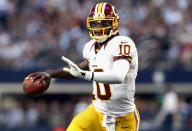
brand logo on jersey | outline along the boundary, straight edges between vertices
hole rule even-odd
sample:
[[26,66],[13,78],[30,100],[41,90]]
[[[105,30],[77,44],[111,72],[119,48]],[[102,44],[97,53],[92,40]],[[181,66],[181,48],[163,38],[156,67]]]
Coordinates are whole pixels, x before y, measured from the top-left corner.
[[121,41],[121,44],[129,43],[127,41]]
[[92,67],[97,67],[97,65],[92,65]]

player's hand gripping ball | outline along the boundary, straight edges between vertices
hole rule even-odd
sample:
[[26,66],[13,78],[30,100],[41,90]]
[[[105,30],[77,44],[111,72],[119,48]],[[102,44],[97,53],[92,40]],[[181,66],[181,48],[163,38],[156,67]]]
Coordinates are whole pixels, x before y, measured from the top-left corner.
[[50,77],[46,76],[46,74],[42,73],[37,73],[30,75],[25,78],[23,82],[23,92],[27,95],[36,97],[41,95],[44,94],[44,93],[49,87],[51,79]]

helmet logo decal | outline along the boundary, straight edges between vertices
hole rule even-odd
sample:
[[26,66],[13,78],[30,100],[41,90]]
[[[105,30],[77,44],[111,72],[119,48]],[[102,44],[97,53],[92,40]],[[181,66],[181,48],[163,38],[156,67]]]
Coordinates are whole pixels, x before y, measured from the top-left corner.
[[100,17],[104,16],[104,14],[103,11],[104,13],[103,8],[104,7],[103,4],[105,3],[99,3],[98,5],[97,3],[95,10],[94,17]]
[[103,3],[100,3],[98,6],[97,13],[100,14],[102,13],[102,9]]

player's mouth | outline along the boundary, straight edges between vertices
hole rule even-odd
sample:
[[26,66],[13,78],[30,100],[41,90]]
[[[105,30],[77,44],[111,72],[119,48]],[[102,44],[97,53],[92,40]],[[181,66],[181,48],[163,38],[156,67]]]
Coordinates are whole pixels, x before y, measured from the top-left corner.
[[103,35],[103,31],[101,30],[95,30],[94,33],[96,36],[102,36]]

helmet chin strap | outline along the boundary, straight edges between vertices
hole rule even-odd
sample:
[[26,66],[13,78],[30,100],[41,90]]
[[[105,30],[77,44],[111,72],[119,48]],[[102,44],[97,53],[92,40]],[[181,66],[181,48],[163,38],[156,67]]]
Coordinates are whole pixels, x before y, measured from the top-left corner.
[[119,34],[119,30],[115,30],[117,31],[113,32],[113,35],[117,34],[118,32]]

